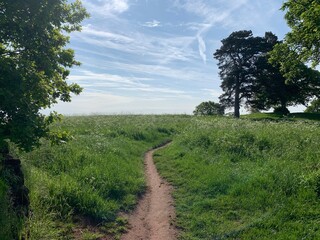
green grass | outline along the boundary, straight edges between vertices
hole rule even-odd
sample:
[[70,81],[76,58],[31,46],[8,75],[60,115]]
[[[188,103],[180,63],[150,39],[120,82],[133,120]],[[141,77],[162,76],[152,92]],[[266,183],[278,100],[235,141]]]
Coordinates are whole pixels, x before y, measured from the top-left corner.
[[[194,117],[182,115],[154,116],[108,116],[66,117],[62,123],[55,125],[53,129],[70,130],[75,138],[71,141],[55,147],[43,140],[42,146],[30,153],[17,153],[22,160],[27,184],[30,190],[31,213],[26,225],[26,231],[29,235],[28,239],[72,239],[72,230],[74,226],[74,219],[85,218],[95,225],[99,224],[104,232],[114,234],[117,238],[124,231],[125,219],[119,221],[118,212],[131,210],[139,197],[145,190],[143,155],[149,149],[169,139],[174,141],[169,147],[157,152],[155,158],[160,171],[175,187],[174,195],[177,212],[177,223],[181,230],[181,239],[320,239],[320,209],[319,205],[320,187],[320,165],[319,161],[320,123],[311,120],[319,120],[318,115],[295,114],[288,118],[271,114],[255,114],[237,120],[227,117]],[[6,187],[0,180],[0,205],[7,206]],[[86,239],[95,238],[95,233],[84,231],[82,238]],[[4,217],[0,214],[0,221]]]
[[0,181],[0,224],[1,228],[0,233],[0,239],[8,240],[12,239],[13,234],[11,230],[12,223],[11,216],[14,216],[10,208],[10,203],[7,194],[7,186],[5,182],[1,180]]
[[188,116],[90,116],[86,117],[68,117],[60,124],[53,127],[55,129],[68,130],[72,132],[74,139],[66,144],[52,147],[49,142],[44,141],[41,148],[27,154],[20,153],[26,172],[27,184],[31,191],[31,208],[33,212],[29,225],[31,239],[63,239],[69,234],[70,230],[59,227],[62,223],[72,222],[75,216],[85,217],[96,224],[115,221],[119,211],[127,211],[133,208],[138,198],[145,190],[143,156],[145,151],[171,138],[181,130],[187,122]]
[[284,116],[284,115],[273,113],[252,113],[254,114],[250,114],[241,116],[241,118],[247,119],[258,120],[265,120],[286,121],[305,120],[320,121],[320,114],[318,113],[291,113],[287,115]]
[[174,196],[176,200],[177,222],[182,231],[181,239],[320,239],[320,200],[320,166],[319,159],[320,125],[316,122],[310,122],[306,123],[301,121],[287,122],[236,120],[228,118],[192,118],[190,125],[183,133],[178,135],[169,147],[157,153],[156,161],[161,173],[174,185],[176,190]]
[[23,220],[16,210],[12,205],[13,205],[11,201],[9,189],[9,185],[7,181],[8,172],[3,168],[1,164],[0,165],[0,239],[3,240],[10,240],[14,239],[18,236],[22,234],[21,233],[23,229]]

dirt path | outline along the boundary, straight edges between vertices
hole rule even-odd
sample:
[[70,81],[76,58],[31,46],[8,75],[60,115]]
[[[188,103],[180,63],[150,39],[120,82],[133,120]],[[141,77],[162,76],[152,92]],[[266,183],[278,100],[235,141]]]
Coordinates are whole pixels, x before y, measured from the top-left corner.
[[160,148],[149,151],[145,154],[145,170],[148,190],[138,204],[136,209],[129,218],[129,231],[121,237],[122,240],[173,240],[177,238],[177,231],[173,224],[175,217],[175,212],[171,195],[172,188],[167,182],[160,177],[153,161],[153,153]]

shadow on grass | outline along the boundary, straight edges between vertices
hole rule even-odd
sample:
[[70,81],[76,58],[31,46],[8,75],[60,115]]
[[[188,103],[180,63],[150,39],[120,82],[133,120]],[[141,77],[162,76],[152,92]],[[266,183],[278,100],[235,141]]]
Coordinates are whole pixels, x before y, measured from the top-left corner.
[[283,115],[274,113],[255,113],[253,114],[243,115],[242,118],[257,121],[277,121],[275,122],[284,121],[288,121],[305,120],[320,121],[320,113],[292,113],[287,115]]

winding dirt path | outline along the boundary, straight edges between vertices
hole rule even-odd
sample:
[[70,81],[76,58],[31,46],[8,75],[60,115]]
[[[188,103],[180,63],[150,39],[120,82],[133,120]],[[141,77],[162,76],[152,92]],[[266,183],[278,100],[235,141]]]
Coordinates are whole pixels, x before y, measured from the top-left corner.
[[122,236],[121,240],[173,240],[177,238],[178,233],[174,225],[175,215],[175,210],[173,204],[173,200],[171,196],[172,187],[163,179],[160,176],[153,161],[153,153],[159,149],[167,146],[168,145],[149,151],[145,155],[145,171],[147,183],[147,192],[139,202],[135,210],[131,216],[129,216],[129,229],[127,233]]

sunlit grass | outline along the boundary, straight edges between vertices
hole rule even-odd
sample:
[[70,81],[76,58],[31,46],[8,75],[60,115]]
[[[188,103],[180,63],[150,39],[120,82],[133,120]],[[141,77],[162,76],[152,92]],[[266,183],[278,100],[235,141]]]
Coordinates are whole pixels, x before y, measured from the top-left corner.
[[319,160],[320,152],[318,145],[320,138],[320,125],[315,122],[267,122],[214,118],[193,118],[188,128],[167,148],[157,153],[156,162],[162,174],[174,185],[176,190],[174,194],[176,201],[178,224],[182,229],[182,239],[315,239],[320,239],[319,224],[320,206],[319,208],[320,166]]
[[[98,224],[115,221],[119,211],[127,211],[133,208],[138,198],[145,190],[143,156],[146,151],[162,142],[172,138],[187,122],[188,116],[90,116],[86,117],[68,117],[60,124],[53,128],[71,131],[74,137],[73,141],[57,146],[53,146],[48,142],[44,141],[41,147],[28,154],[20,154],[27,174],[27,184],[31,191],[31,208],[33,213],[29,222],[31,239],[63,239],[66,234],[64,229],[58,227],[59,222],[70,222],[76,216],[85,217]],[[43,218],[47,215],[46,226],[43,225]]]
[[[166,177],[175,187],[174,195],[177,212],[177,223],[181,230],[181,239],[320,239],[319,219],[320,211],[319,203],[320,189],[320,149],[318,145],[320,138],[319,122],[313,121],[299,120],[297,116],[294,121],[274,116],[261,115],[247,119],[238,120],[226,117],[156,116],[103,116],[67,117],[53,128],[71,131],[74,137],[72,141],[55,147],[45,140],[40,148],[28,154],[20,153],[26,176],[26,182],[30,190],[31,211],[26,230],[30,239],[71,239],[74,218],[85,218],[102,227],[106,233],[113,233],[118,237],[124,230],[123,224],[111,231],[109,226],[117,226],[118,212],[132,210],[138,198],[145,190],[143,155],[149,149],[169,139],[174,140],[171,145],[155,154],[156,161],[162,175]],[[85,232],[83,238],[95,238],[94,233]],[[0,186],[0,191],[5,192],[5,185]],[[307,119],[315,118],[310,115]]]

